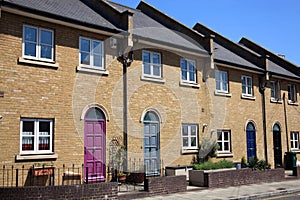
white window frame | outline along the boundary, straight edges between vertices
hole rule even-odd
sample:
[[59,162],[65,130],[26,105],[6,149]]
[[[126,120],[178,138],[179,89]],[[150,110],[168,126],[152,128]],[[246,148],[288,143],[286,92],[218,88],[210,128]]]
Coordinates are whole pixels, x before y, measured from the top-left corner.
[[[43,28],[29,25],[23,25],[23,31],[22,48],[22,54],[23,58],[33,59],[35,60],[48,61],[53,62],[54,60],[54,31],[50,29]],[[36,44],[36,56],[25,55],[25,29],[26,27],[29,28],[35,29],[37,33]],[[41,31],[46,31],[51,32],[52,36],[51,41],[52,45],[51,46],[51,57],[50,59],[46,58],[42,58],[41,55]]]
[[[242,95],[249,96],[253,96],[253,88],[252,77],[250,76],[242,75],[241,79],[242,81]],[[245,87],[245,92],[243,92],[243,87]],[[250,92],[249,90],[250,87]]]
[[290,84],[292,83],[288,84],[288,101],[292,103],[298,102],[297,101],[297,93],[296,84]]
[[271,100],[275,100],[277,101],[281,100],[281,95],[280,82],[278,81],[270,81],[270,86]]
[[[53,153],[53,148],[52,150],[53,142],[53,120],[51,119],[35,119],[21,118],[20,123],[20,153],[21,155],[42,154],[48,154]],[[24,121],[34,122],[34,132],[32,136],[30,134],[30,136],[34,138],[34,150],[30,151],[30,150],[23,151],[22,148],[22,143],[23,137],[30,137],[25,135],[27,134],[23,134],[22,129],[23,131],[23,122],[26,122]],[[39,138],[41,137],[45,137],[48,135],[40,135],[39,130],[39,122],[49,122],[50,124],[50,132],[48,138],[49,136],[49,150],[38,150],[39,146]]]
[[[229,92],[228,75],[227,71],[217,70],[215,70],[215,74],[216,86],[216,91],[219,92],[223,93],[227,93]],[[223,74],[225,74],[226,80],[223,80]],[[226,89],[226,90],[223,89],[224,85],[225,83]],[[218,89],[218,84],[219,86],[220,89]]]
[[[217,133],[217,142],[219,146],[218,153],[231,153],[231,131],[227,130],[218,130]],[[228,143],[228,149],[225,149],[225,145],[223,144]],[[228,134],[228,140],[225,140],[225,134]],[[219,135],[221,134],[221,139],[219,139]]]
[[[193,60],[189,59],[181,58],[180,62],[181,74],[181,80],[182,82],[193,83],[197,83],[197,78],[196,73],[197,71],[196,66],[196,62]],[[187,80],[184,80],[182,75],[183,69],[181,64],[183,63],[181,62],[185,62],[187,67],[187,69],[185,70],[187,74],[186,79]],[[187,64],[192,63],[194,68],[194,71],[192,71],[189,69],[189,65]],[[190,78],[190,73],[193,73],[193,76],[194,81],[190,79],[192,78],[191,76]]]
[[[147,51],[148,50],[143,50],[142,53],[142,63],[143,61],[142,73],[144,77],[158,78],[162,78],[162,73],[161,54],[157,52]],[[143,57],[144,59],[144,53],[149,53],[150,55],[150,63],[148,63],[150,66],[150,74],[145,74],[144,66],[144,62],[145,64]],[[154,54],[159,55],[159,57],[160,63],[158,64],[154,64],[153,61],[153,56]],[[154,75],[154,71],[153,69],[154,65],[159,66],[159,75]]]
[[291,150],[299,150],[299,132],[293,131],[291,132],[290,133],[290,138]]
[[[104,54],[105,56],[104,49],[104,41],[93,39],[85,37],[80,36],[79,39],[79,66],[86,68],[89,68],[101,70],[105,70],[104,63]],[[85,52],[85,53],[89,53],[90,58],[89,61],[90,64],[82,64],[81,61],[81,54],[83,51],[81,49],[81,42],[83,39],[86,40],[88,40],[90,44],[90,47],[89,52]],[[94,57],[95,53],[93,51],[93,46],[92,48],[93,42],[99,42],[101,45],[101,54],[99,54],[101,57],[101,66],[95,66],[94,63]]]
[[[182,149],[185,150],[197,150],[198,148],[198,125],[196,124],[182,124],[182,135],[181,133],[182,137]],[[188,133],[188,135],[186,136],[183,135],[183,128],[186,127],[187,127]],[[183,138],[187,138],[188,140],[188,146],[184,146],[183,143]],[[196,134],[195,136],[191,134],[192,132],[192,128],[193,126],[196,130]],[[196,140],[196,145],[194,146],[190,145],[192,144],[192,138],[195,138]]]

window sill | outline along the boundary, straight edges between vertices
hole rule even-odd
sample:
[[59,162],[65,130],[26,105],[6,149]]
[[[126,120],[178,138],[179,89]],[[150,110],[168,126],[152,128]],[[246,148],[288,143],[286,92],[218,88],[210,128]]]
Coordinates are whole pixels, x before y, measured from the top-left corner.
[[198,149],[182,149],[181,153],[184,154],[193,154],[198,153]]
[[255,101],[256,99],[256,97],[254,96],[250,96],[242,94],[241,97],[241,99],[251,100]]
[[217,153],[217,156],[215,157],[220,158],[233,157],[233,153]]
[[91,67],[81,66],[77,66],[77,72],[84,72],[97,74],[102,75],[107,75],[105,76],[109,75],[109,71],[101,69],[99,69]]
[[282,100],[278,99],[273,99],[271,98],[270,102],[273,103],[282,104],[284,102]]
[[299,103],[297,102],[295,102],[288,100],[288,105],[299,106]]
[[196,83],[181,81],[180,81],[179,85],[182,86],[196,88],[200,88],[200,85]]
[[300,153],[300,149],[291,149],[291,152]]
[[56,159],[58,158],[58,154],[46,154],[42,155],[16,155],[16,161],[20,161],[35,160],[41,160],[52,159]]
[[56,69],[59,67],[59,64],[54,62],[50,62],[37,60],[26,59],[21,57],[18,58],[18,63],[22,64],[26,64],[35,65],[41,67],[51,68]]
[[217,96],[231,97],[232,95],[233,94],[223,92],[215,91],[214,95]]
[[145,81],[153,82],[162,83],[162,84],[166,82],[166,80],[161,78],[148,77],[142,76],[141,76],[140,80]]

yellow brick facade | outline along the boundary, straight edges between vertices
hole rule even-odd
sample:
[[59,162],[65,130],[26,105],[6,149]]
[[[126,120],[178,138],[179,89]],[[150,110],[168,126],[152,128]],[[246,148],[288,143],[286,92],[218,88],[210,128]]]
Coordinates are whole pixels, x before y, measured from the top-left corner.
[[[110,162],[110,147],[112,140],[117,139],[123,144],[124,114],[123,97],[124,87],[123,65],[117,60],[118,50],[110,47],[110,36],[77,29],[44,21],[23,17],[2,11],[0,21],[0,91],[4,93],[4,97],[0,97],[0,115],[4,117],[0,122],[0,144],[1,148],[0,161],[1,165],[30,166],[37,162],[43,163],[53,161],[55,166],[59,167],[63,165],[70,166],[74,164],[80,167],[84,161],[84,118],[87,110],[92,107],[96,107],[102,110],[106,118],[106,165]],[[154,43],[151,45],[135,44],[134,60],[127,70],[127,83],[128,117],[127,122],[128,160],[144,160],[144,140],[143,119],[147,111],[155,111],[159,117],[159,156],[161,160],[161,167],[191,164],[197,155],[197,150],[183,151],[182,144],[182,124],[195,124],[198,128],[198,147],[204,138],[208,137],[213,140],[217,139],[217,130],[230,130],[231,134],[230,140],[231,150],[230,154],[225,155],[219,154],[216,159],[228,159],[239,163],[242,157],[247,157],[246,126],[249,121],[255,125],[256,137],[256,150],[258,159],[265,159],[265,143],[263,125],[263,97],[259,91],[260,85],[259,78],[265,76],[256,72],[241,70],[228,66],[213,63],[214,69],[207,70],[211,66],[210,57],[204,57],[187,53],[181,53],[165,48],[157,48]],[[281,128],[282,160],[285,152],[290,151],[290,131],[299,132],[300,128],[298,117],[300,109],[298,104],[289,104],[287,100],[287,83],[295,83],[299,92],[299,83],[292,80],[280,79],[281,83],[281,96],[286,95],[285,102],[272,102],[270,98],[270,81],[266,81],[265,95],[267,150],[268,161],[274,166],[273,137],[273,127],[276,122]],[[38,160],[23,160],[17,159],[20,153],[20,122],[21,118],[45,118],[54,120],[53,152],[58,157],[49,161],[41,156]],[[37,64],[32,64],[22,61],[22,34],[24,24],[50,29],[54,31],[54,59],[59,68]],[[96,73],[79,69],[79,36],[105,41],[105,73]],[[142,67],[142,54],[143,50],[160,53],[162,64],[162,79],[156,79],[143,76]],[[197,84],[186,84],[181,82],[180,58],[195,60],[197,71]],[[216,94],[214,73],[216,69],[227,71],[229,83],[229,94],[224,95]],[[252,77],[253,89],[253,98],[242,97],[241,75],[246,75]],[[285,104],[287,118],[285,118]],[[297,100],[300,98],[297,92]]]

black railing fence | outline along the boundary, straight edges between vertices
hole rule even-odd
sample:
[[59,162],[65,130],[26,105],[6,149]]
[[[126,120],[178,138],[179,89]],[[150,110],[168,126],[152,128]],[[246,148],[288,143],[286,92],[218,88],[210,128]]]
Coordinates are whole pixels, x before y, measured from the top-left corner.
[[42,166],[36,167],[38,166],[25,167],[24,165],[19,168],[12,166],[8,166],[4,165],[0,170],[0,187],[12,187],[35,186],[40,186],[59,185],[82,184],[82,176],[83,166],[77,166],[73,165],[68,167],[64,165],[60,168],[52,166]]
[[[48,165],[32,166],[20,166],[16,167],[12,165],[13,166],[3,165],[0,169],[0,187],[13,187],[36,186],[65,185],[86,184],[95,182],[106,181],[114,181],[113,176],[116,169],[108,165],[106,169],[104,175],[99,176],[98,172],[103,169],[93,169],[86,167],[82,164],[83,165],[77,165],[73,164],[67,166],[62,164],[62,167]],[[133,183],[136,176],[140,177],[142,173],[144,177],[149,176],[160,176],[164,175],[163,167],[163,160],[160,160],[158,164],[150,165],[152,164],[144,165],[144,159],[134,158],[128,160],[126,169],[124,169],[124,173],[128,176],[131,176],[131,180]],[[97,172],[91,175],[91,171]],[[139,182],[142,180],[139,178]]]

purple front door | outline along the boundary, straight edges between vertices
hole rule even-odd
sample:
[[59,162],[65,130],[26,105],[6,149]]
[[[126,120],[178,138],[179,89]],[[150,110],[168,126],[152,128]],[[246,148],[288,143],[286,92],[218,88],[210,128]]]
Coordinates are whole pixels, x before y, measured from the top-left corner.
[[[85,182],[88,174],[88,181],[91,182],[101,181],[105,181],[105,177],[106,173],[105,174],[106,148],[106,140],[105,131],[106,133],[105,121],[104,119],[94,118],[94,119],[86,117],[84,127],[84,178]],[[95,113],[95,110],[91,111]]]

